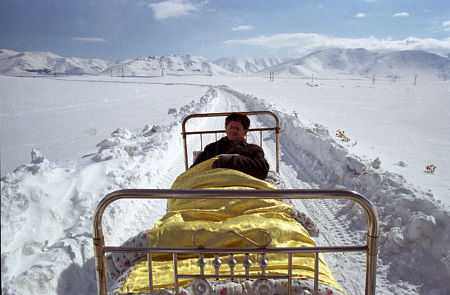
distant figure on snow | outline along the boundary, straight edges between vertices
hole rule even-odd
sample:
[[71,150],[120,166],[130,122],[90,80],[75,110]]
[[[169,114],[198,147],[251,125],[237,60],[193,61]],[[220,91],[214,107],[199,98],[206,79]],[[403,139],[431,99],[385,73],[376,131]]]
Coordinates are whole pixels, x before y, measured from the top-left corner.
[[250,123],[248,116],[242,113],[231,113],[225,120],[225,128],[226,136],[215,142],[208,144],[202,152],[197,157],[191,167],[192,167],[204,161],[219,155],[219,157],[213,164],[213,168],[228,168],[237,170],[263,180],[266,178],[269,170],[269,165],[265,158],[263,149],[257,145],[247,143],[245,137],[249,129]]

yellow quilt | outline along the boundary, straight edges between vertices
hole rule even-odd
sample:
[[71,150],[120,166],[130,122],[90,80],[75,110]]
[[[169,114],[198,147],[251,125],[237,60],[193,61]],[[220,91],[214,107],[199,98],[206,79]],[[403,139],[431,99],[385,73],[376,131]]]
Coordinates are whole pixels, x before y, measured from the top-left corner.
[[[265,244],[268,240],[267,236],[261,233],[258,229],[271,233],[272,241],[268,248],[287,247],[312,247],[316,245],[302,225],[290,217],[291,206],[283,202],[276,200],[228,199],[227,200],[201,199],[190,200],[184,199],[177,199],[168,201],[168,212],[155,225],[153,229],[148,230],[147,235],[149,246],[156,247],[194,247],[192,239],[193,234],[199,230],[203,230],[196,238],[198,243],[203,244],[211,241],[229,231],[235,231],[261,244]],[[172,189],[277,189],[273,185],[238,171],[230,169],[211,169],[213,158],[194,167],[179,176],[173,184]],[[161,254],[152,256],[154,289],[173,288],[174,274],[172,256]],[[136,293],[149,291],[147,261],[143,261],[135,265],[120,289],[119,293]],[[299,254],[293,256],[293,275],[298,278],[314,279],[314,256],[310,254]],[[287,254],[267,254],[266,259],[270,262],[265,272],[269,274],[287,274]],[[254,247],[248,242],[232,234],[225,234],[225,236],[207,247],[210,248],[250,248]],[[178,255],[178,274],[199,274],[199,268],[197,264],[198,257],[191,257]],[[319,282],[343,292],[330,271],[321,255],[319,255]],[[260,273],[258,262],[261,258],[256,255],[249,255],[253,263],[249,273],[254,274]],[[242,263],[244,259],[242,255],[235,255],[236,265],[234,274],[244,274]],[[226,262],[229,258],[223,255],[220,271],[224,274],[229,273],[229,268]],[[212,258],[206,258],[205,274],[214,274],[214,269],[211,264]],[[192,279],[181,279],[180,286],[190,283]]]

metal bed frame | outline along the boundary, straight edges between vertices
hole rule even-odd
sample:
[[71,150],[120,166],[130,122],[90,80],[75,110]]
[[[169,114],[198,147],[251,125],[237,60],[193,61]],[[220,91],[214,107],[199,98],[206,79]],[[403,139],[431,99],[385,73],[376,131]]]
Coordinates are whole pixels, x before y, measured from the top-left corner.
[[[161,253],[171,254],[174,268],[174,284],[175,294],[179,294],[179,287],[178,280],[182,278],[189,278],[198,280],[211,279],[224,279],[228,278],[260,280],[263,286],[267,279],[288,279],[288,293],[292,295],[292,258],[295,253],[311,253],[315,256],[314,281],[314,294],[318,294],[319,264],[319,253],[342,252],[366,252],[366,259],[365,294],[370,295],[375,294],[376,280],[376,267],[378,251],[378,241],[379,227],[377,214],[371,202],[357,192],[346,190],[310,189],[264,190],[181,190],[159,189],[129,189],[116,191],[109,194],[98,204],[93,220],[93,236],[98,290],[98,294],[106,295],[108,291],[105,257],[106,253],[121,252],[131,252],[146,253],[148,262],[149,286],[150,294],[156,294],[153,288],[152,265],[152,254]],[[200,199],[198,198],[221,199],[234,199],[238,198],[259,199],[330,199],[334,200],[345,199],[354,201],[362,207],[367,217],[368,223],[367,228],[366,243],[362,245],[344,246],[330,246],[279,248],[267,248],[267,245],[256,245],[256,248],[209,248],[204,245],[197,245],[193,235],[193,244],[197,246],[192,248],[131,247],[125,247],[105,246],[102,224],[102,219],[105,209],[112,203],[120,199]],[[286,253],[287,275],[267,275],[265,269],[269,263],[264,256],[273,253]],[[198,255],[199,275],[178,273],[178,258],[180,254]],[[188,161],[186,143],[186,135],[208,133],[215,133],[215,131],[207,131],[186,132],[185,127],[186,120],[196,117],[225,116],[230,113],[199,114],[188,116],[183,122],[183,133],[186,170]],[[278,141],[279,123],[275,113],[265,112],[247,112],[247,114],[264,114],[274,116],[276,124],[274,128],[257,128],[250,131],[260,131],[275,130],[277,145],[277,171],[278,169]],[[261,258],[258,262],[260,269],[260,274],[252,276],[249,272],[252,262],[248,258],[249,253],[260,254]],[[236,254],[242,254],[247,258],[242,262],[246,273],[242,275],[233,274],[236,263],[232,256]],[[228,254],[229,274],[224,274],[220,268],[222,263],[219,258],[219,254]],[[215,259],[211,261],[216,274],[204,274],[204,267],[206,263],[205,255]],[[196,295],[208,295],[201,285]],[[240,238],[248,240],[245,236]]]
[[[215,113],[195,114],[189,115],[183,120],[182,125],[182,132],[184,148],[185,158],[185,165],[186,171],[188,168],[188,160],[189,162],[187,147],[187,135],[193,135],[198,134],[200,135],[201,149],[203,149],[203,134],[215,134],[215,138],[217,141],[217,134],[225,133],[224,129],[215,130],[197,131],[186,131],[186,123],[190,120],[196,118],[224,117],[227,117],[231,112],[224,112],[222,113]],[[264,115],[273,117],[275,125],[276,126],[264,128],[249,128],[248,132],[254,132],[259,131],[260,139],[260,145],[262,148],[262,131],[275,131],[275,140],[276,148],[275,146],[276,160],[276,172],[279,172],[279,134],[280,130],[278,117],[274,113],[270,111],[252,111],[250,112],[239,112],[248,116],[255,115]]]

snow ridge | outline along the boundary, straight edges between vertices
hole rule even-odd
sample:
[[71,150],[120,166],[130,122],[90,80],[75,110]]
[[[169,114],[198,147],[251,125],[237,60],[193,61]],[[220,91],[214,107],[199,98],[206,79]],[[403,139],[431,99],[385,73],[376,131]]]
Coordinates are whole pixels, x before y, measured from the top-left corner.
[[150,76],[173,75],[194,75],[231,74],[226,70],[203,58],[189,55],[179,56],[181,55],[171,55],[158,57],[151,56],[145,57],[140,57],[136,59],[120,62],[104,70],[101,74],[105,75],[120,76]]
[[[283,153],[283,146],[297,155],[297,161],[290,164],[295,166],[299,176],[307,175],[304,181],[317,188],[344,188],[357,191],[370,200],[378,211],[380,223],[380,256],[382,263],[389,266],[388,278],[391,284],[403,281],[415,285],[419,282],[421,292],[429,294],[446,294],[448,290],[448,280],[450,276],[450,238],[447,234],[450,230],[450,211],[433,198],[432,194],[418,190],[404,180],[402,176],[393,173],[380,171],[379,159],[369,162],[349,153],[346,148],[335,141],[324,127],[318,124],[309,127],[302,124],[297,118],[277,110],[275,106],[250,95],[243,94],[228,88],[227,91],[242,99],[252,109],[269,109],[274,111],[280,119],[282,132],[280,138]],[[366,224],[365,216],[357,204],[349,202],[335,214],[346,215],[351,222],[348,226],[359,231],[362,224]]]
[[[173,124],[165,126],[145,126],[141,132],[137,134],[122,128],[115,130],[110,137],[100,142],[98,152],[91,157],[93,161],[84,167],[74,168],[64,168],[50,162],[36,150],[32,150],[32,163],[18,167],[13,173],[8,173],[1,181],[2,205],[1,209],[2,287],[2,294],[96,294],[96,283],[92,241],[92,219],[96,206],[105,195],[118,189],[135,188],[169,188],[175,177],[183,171],[180,129],[182,118],[194,112],[205,112],[218,93],[211,87],[202,97],[181,108],[174,116]],[[165,200],[152,200],[147,202],[119,201],[111,205],[105,212],[103,222],[107,244],[119,245],[139,229],[149,228],[165,213]],[[133,214],[137,205],[147,214],[141,215]],[[173,166],[174,171],[167,171],[168,166]]]
[[211,61],[199,56],[183,55],[149,56],[113,62],[96,59],[64,58],[49,52],[17,52],[5,49],[0,49],[0,73],[4,75],[23,76],[50,75],[97,75],[121,77],[151,77],[169,75],[175,76],[186,75],[266,75],[270,72],[282,77],[295,77],[308,78],[312,76],[324,78],[336,77],[353,75],[368,78],[389,78],[394,79],[410,77],[412,73],[416,75],[437,77],[447,81],[450,77],[450,58],[419,50],[396,51],[383,53],[370,51],[361,48],[349,49],[333,49],[320,50],[302,57],[290,58],[241,58],[235,57],[223,58]]
[[263,70],[270,67],[292,60],[292,58],[247,58],[232,57],[228,58],[221,58],[213,61],[213,63],[222,67],[233,73],[255,73]]
[[98,74],[114,63],[98,59],[86,59],[69,57],[69,58],[59,56],[49,52],[21,52],[21,53],[10,50],[0,49],[0,71],[2,74],[18,76],[25,75],[82,75],[86,74],[93,75]]
[[318,76],[323,78],[356,75],[368,78],[377,77],[397,79],[411,76],[411,73],[419,75],[429,75],[436,76],[441,79],[446,80],[450,78],[450,59],[439,55],[417,50],[397,51],[382,53],[369,51],[361,48],[356,49],[329,49],[317,51],[300,58],[278,64],[263,70],[264,73],[273,72],[277,75],[283,75],[311,77],[311,75]]

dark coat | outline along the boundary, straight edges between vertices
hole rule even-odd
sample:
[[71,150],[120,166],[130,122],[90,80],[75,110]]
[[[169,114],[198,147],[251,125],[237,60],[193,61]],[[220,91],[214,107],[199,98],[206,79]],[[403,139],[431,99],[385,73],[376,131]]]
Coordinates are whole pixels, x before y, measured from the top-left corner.
[[234,143],[226,137],[221,138],[221,139],[206,146],[203,152],[198,155],[191,167],[211,158],[221,154],[234,154],[227,157],[221,157],[213,163],[213,168],[231,168],[245,173],[260,179],[265,179],[269,170],[269,165],[264,156],[264,151],[260,146],[252,144],[248,144],[244,139],[239,142]]

